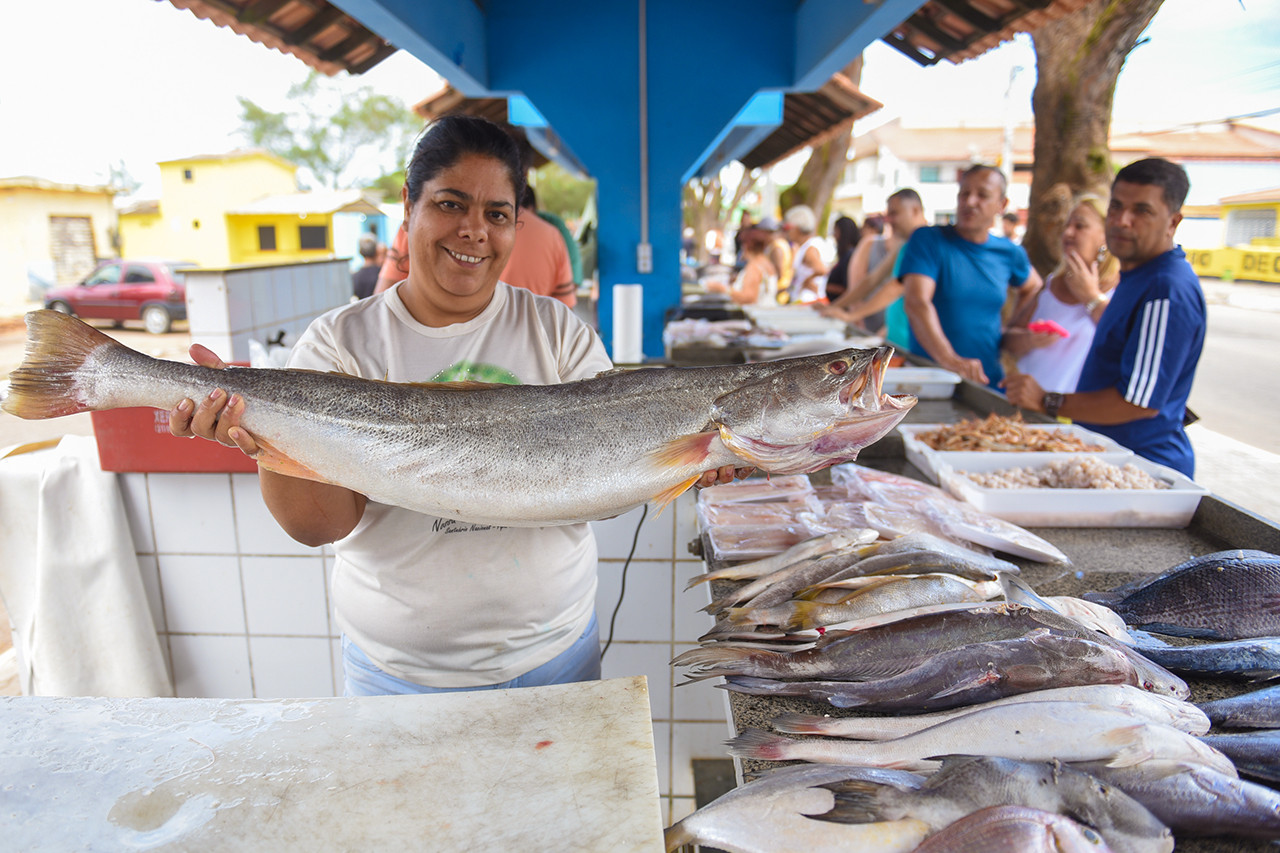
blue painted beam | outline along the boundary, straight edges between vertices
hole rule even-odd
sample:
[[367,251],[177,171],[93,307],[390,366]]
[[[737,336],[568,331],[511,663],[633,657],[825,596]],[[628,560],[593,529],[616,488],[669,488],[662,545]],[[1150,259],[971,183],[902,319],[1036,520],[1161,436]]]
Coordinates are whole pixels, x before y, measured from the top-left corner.
[[704,178],[716,173],[722,168],[750,151],[782,123],[785,96],[781,91],[758,92],[716,137],[685,174],[682,178],[682,184],[695,178]]
[[447,80],[468,98],[489,96],[488,46],[485,17],[473,0],[434,0],[428,3],[417,0],[332,0],[333,4],[385,40],[415,56]]
[[793,72],[792,92],[814,92],[857,57],[869,44],[887,34],[924,4],[922,0],[878,0],[874,2],[853,2],[849,0],[802,0],[795,11],[795,62]]

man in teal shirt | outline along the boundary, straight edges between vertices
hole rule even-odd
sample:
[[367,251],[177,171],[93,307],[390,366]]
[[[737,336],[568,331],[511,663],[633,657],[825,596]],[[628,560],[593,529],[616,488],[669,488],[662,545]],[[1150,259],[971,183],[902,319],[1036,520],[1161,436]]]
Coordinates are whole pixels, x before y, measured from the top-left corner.
[[957,200],[956,224],[917,229],[901,252],[900,274],[904,287],[904,306],[911,325],[910,349],[914,354],[928,356],[940,366],[973,381],[995,386],[1004,376],[999,361],[1003,306],[1012,287],[1019,297],[1014,312],[1042,288],[1041,277],[1031,267],[1024,249],[989,231],[1008,203],[1004,174],[990,166],[977,165],[962,174]]

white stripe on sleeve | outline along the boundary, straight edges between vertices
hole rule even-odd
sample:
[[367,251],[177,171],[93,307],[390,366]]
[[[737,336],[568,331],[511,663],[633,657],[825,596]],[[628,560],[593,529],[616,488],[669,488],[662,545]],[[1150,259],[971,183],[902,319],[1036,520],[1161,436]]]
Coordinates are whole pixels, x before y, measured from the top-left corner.
[[1149,301],[1144,307],[1137,354],[1125,399],[1135,405],[1148,407],[1158,379],[1167,328],[1169,299]]

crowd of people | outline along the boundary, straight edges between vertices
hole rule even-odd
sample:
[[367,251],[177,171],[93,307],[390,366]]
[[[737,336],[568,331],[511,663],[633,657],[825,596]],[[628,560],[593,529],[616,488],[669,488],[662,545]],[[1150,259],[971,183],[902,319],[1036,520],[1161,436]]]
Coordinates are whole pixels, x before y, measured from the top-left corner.
[[1074,197],[1060,240],[1060,263],[1043,281],[1018,241],[1023,223],[1010,209],[1005,174],[981,163],[960,174],[954,222],[929,226],[920,195],[908,187],[889,195],[883,215],[868,215],[862,227],[845,215],[830,223],[835,249],[830,258],[822,251],[815,215],[806,205],[788,208],[780,225],[773,217],[745,218],[737,236],[741,272],[727,290],[737,303],[817,302],[819,312],[1002,393],[1018,407],[1078,422],[1153,460],[1192,477],[1195,459],[1183,424],[1193,418],[1185,407],[1205,336],[1206,312],[1200,281],[1173,240],[1189,185],[1185,170],[1170,161],[1150,157],[1120,169],[1111,186],[1088,189]]

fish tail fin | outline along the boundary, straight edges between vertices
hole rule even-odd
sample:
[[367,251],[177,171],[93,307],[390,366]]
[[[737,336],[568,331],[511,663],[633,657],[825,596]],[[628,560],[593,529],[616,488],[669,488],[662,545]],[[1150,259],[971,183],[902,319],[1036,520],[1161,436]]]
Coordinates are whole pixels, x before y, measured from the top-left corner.
[[2,403],[3,410],[23,419],[46,419],[89,411],[93,406],[75,396],[75,388],[80,371],[91,353],[103,346],[122,347],[119,343],[92,327],[68,315],[50,309],[27,313],[28,342],[22,365],[10,374],[8,391]]
[[690,677],[712,677],[721,675],[749,673],[758,662],[776,657],[776,653],[765,650],[734,648],[701,647],[686,651],[672,660],[670,665],[692,667]]
[[849,824],[873,823],[882,820],[880,804],[876,796],[886,789],[882,784],[864,780],[851,779],[822,785],[835,794],[835,803],[827,813],[811,815],[813,818],[830,822]]
[[780,715],[774,720],[773,727],[780,732],[790,734],[813,734],[817,735],[826,734],[829,718],[816,715],[793,712],[787,712]]
[[757,728],[748,728],[737,736],[725,741],[729,754],[741,758],[778,761],[788,759],[789,748],[797,742]]
[[681,848],[695,844],[699,841],[699,837],[684,827],[684,821],[682,820],[664,830],[664,846],[667,853],[671,853]]

